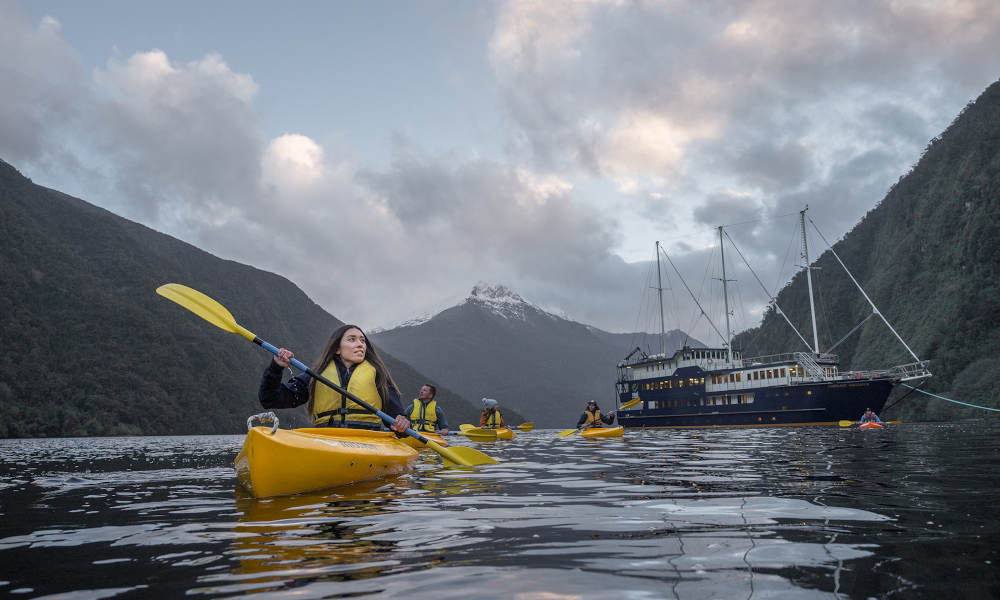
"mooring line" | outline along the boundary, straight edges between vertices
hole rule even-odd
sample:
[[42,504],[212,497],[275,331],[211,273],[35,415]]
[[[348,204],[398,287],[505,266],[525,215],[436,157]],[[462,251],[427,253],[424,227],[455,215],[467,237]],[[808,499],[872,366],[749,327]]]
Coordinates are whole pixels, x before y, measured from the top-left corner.
[[963,402],[947,398],[906,384],[901,384],[912,389],[943,400],[966,406],[996,412],[1000,412],[1000,409],[977,405]]

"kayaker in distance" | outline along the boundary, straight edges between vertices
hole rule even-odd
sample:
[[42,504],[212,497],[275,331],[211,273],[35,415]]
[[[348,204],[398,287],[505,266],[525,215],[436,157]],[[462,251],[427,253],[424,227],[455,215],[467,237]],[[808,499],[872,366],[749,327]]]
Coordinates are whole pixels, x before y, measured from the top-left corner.
[[484,408],[481,414],[479,426],[481,428],[499,429],[505,426],[503,420],[498,404],[497,400],[483,397],[482,401]]
[[[313,370],[395,419],[391,429],[400,434],[411,426],[403,411],[397,387],[383,362],[360,328],[354,325],[344,325],[333,332]],[[379,430],[383,428],[381,418],[349,400],[345,400],[342,395],[302,373],[282,383],[283,370],[288,367],[293,353],[281,347],[278,354],[265,369],[260,383],[259,400],[264,408],[291,408],[306,404],[314,427],[334,427]]]
[[579,419],[577,425],[578,429],[593,427],[603,427],[605,424],[610,425],[614,423],[615,416],[615,412],[611,411],[606,415],[602,415],[596,401],[590,400],[587,404],[584,412]]
[[861,418],[860,423],[874,422],[881,424],[881,422],[877,414],[873,412],[870,408],[866,408],[865,412]]
[[405,412],[417,432],[438,432],[444,435],[448,435],[448,427],[444,412],[436,402],[436,386],[426,383],[419,389],[418,396]]

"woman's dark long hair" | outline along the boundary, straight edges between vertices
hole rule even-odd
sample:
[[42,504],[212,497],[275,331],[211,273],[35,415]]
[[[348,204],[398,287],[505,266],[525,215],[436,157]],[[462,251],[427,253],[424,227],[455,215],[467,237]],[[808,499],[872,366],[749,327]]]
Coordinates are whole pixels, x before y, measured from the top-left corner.
[[[322,374],[332,360],[336,358],[342,339],[346,332],[351,329],[358,329],[366,339],[366,350],[365,359],[372,364],[376,373],[375,383],[379,394],[382,399],[384,405],[387,399],[388,390],[390,387],[398,392],[398,388],[371,341],[360,327],[350,324],[345,324],[334,331],[325,346],[318,361],[312,367],[315,372]],[[309,397],[307,408],[308,412],[311,416],[313,410],[316,381],[313,377],[308,383]]]

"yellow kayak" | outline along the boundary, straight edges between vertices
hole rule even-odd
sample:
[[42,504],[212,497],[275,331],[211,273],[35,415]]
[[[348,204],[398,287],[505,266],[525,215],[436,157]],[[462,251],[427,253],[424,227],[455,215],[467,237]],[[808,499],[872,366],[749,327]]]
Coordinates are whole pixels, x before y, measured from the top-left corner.
[[593,427],[585,429],[578,434],[585,438],[618,438],[623,437],[624,428],[621,425],[616,427]]
[[515,432],[511,429],[506,427],[494,429],[496,430],[498,440],[512,440],[516,436]]
[[[427,439],[433,441],[442,446],[446,447],[450,445],[440,434],[432,432],[418,432]],[[427,448],[427,446],[415,438],[408,436],[399,439],[404,443],[409,446],[418,450]]]
[[405,472],[412,468],[418,456],[418,451],[405,444],[391,432],[334,428],[275,429],[265,426],[257,426],[249,429],[242,448],[236,458],[235,466],[239,483],[255,497],[279,496],[333,487],[373,478]]

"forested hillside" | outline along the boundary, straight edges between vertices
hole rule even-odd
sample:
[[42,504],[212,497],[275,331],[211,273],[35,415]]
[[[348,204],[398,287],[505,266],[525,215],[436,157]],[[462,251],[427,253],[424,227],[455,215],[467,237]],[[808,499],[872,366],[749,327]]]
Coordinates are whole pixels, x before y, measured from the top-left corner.
[[[270,355],[239,337],[217,329],[177,305],[155,294],[155,288],[166,282],[184,283],[215,298],[228,308],[240,323],[275,345],[286,345],[309,364],[339,321],[309,299],[298,287],[280,276],[217,257],[73,197],[31,183],[7,163],[0,161],[0,332],[4,350],[0,355],[0,437],[161,434],[236,433],[244,431],[246,416],[261,411],[256,399],[259,377]],[[407,402],[426,378],[395,358],[387,357],[390,368]],[[478,419],[478,408],[439,387],[439,399],[453,421]],[[283,423],[304,425],[304,409],[280,411]]]
[[[1000,325],[1000,83],[995,83],[965,109],[941,136],[931,141],[918,164],[895,184],[886,196],[834,249],[900,335],[921,359],[928,360],[934,376],[923,388],[940,395],[970,403],[1000,408],[1000,365],[998,361]],[[871,313],[871,308],[827,250],[817,261],[818,313],[828,325],[820,328],[821,350],[828,348]],[[876,316],[833,351],[842,357],[842,365],[863,368],[903,364],[914,360]],[[772,311],[766,315],[760,328],[741,333],[733,344],[755,355],[803,348],[781,317]],[[994,414],[913,393],[890,411],[889,416],[907,419],[950,419]],[[805,277],[800,273],[778,296],[778,304],[797,323],[806,323],[809,315]],[[890,397],[889,406],[908,389],[901,388]]]

